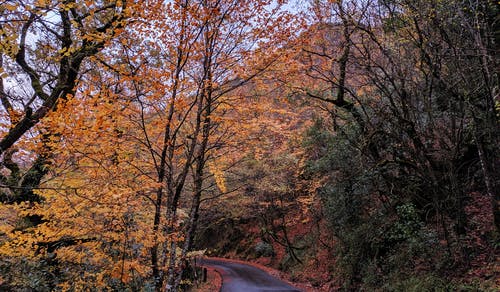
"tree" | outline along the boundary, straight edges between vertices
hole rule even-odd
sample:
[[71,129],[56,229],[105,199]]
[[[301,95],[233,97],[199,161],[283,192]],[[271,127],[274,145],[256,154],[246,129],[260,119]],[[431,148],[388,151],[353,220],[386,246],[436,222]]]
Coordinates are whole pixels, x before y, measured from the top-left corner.
[[[313,141],[309,153],[323,153],[311,158],[310,171],[330,178],[330,182],[320,192],[330,216],[334,232],[341,241],[342,250],[352,261],[344,268],[352,277],[348,287],[353,287],[371,273],[366,271],[391,269],[383,263],[386,252],[403,246],[409,248],[424,229],[436,224],[440,227],[435,231],[446,243],[440,254],[459,254],[458,261],[467,263],[467,252],[458,248],[468,234],[466,207],[471,192],[478,189],[476,178],[481,177],[485,187],[484,191],[492,200],[492,218],[497,216],[497,195],[490,191],[494,166],[485,161],[481,148],[499,144],[493,137],[498,128],[490,117],[494,116],[494,96],[488,92],[498,86],[498,79],[489,73],[496,60],[485,48],[492,43],[492,22],[488,16],[494,8],[486,2],[467,4],[457,1],[381,1],[377,2],[355,1],[313,1],[311,14],[315,21],[304,42],[306,46],[298,56],[304,73],[301,78],[291,82],[293,93],[298,93],[318,101],[331,114],[331,122],[320,122],[310,134]],[[482,141],[475,133],[479,115],[484,123],[480,136],[491,138]],[[498,151],[489,151],[489,162],[498,161]],[[366,230],[384,230],[386,234],[370,233]],[[470,90],[471,79],[478,86]],[[473,29],[469,23],[482,23]],[[405,229],[405,236],[394,236]]]
[[[112,39],[116,37],[127,24],[134,4],[127,1],[108,1],[96,3],[69,1],[4,1],[0,9],[0,98],[3,106],[1,110],[2,128],[0,137],[0,153],[2,157],[2,174],[0,178],[2,189],[0,200],[4,209],[12,211],[22,209],[20,221],[15,220],[15,213],[5,219],[11,226],[5,226],[2,241],[2,254],[6,255],[6,260],[16,254],[9,253],[12,241],[24,242],[31,235],[24,230],[50,220],[35,213],[31,208],[45,200],[37,193],[43,178],[50,172],[55,146],[59,141],[60,133],[53,131],[47,121],[70,99],[76,94],[76,88],[85,71],[92,66],[92,59],[102,51]],[[41,281],[40,287],[51,289],[58,283],[51,274],[39,275],[30,279],[28,271],[27,278],[20,277],[16,278],[15,273],[10,273],[11,288],[22,287],[20,281]],[[51,242],[40,239],[32,244],[51,250],[89,240],[70,237]],[[29,271],[36,263],[32,261],[25,269]],[[44,266],[34,273],[46,271]],[[12,208],[3,204],[15,204]],[[75,108],[65,108],[74,112]]]
[[44,3],[36,2],[10,1],[2,7],[0,64],[2,69],[0,93],[2,104],[3,133],[0,142],[0,154],[3,154],[3,167],[9,170],[9,177],[2,176],[1,180],[5,191],[2,195],[2,202],[38,201],[37,196],[33,194],[32,188],[36,188],[47,171],[46,166],[50,150],[47,145],[38,155],[28,172],[21,176],[20,167],[13,157],[19,150],[14,146],[17,142],[26,138],[26,134],[33,129],[32,133],[44,144],[48,144],[49,136],[56,133],[47,133],[40,129],[34,129],[37,124],[69,96],[75,94],[74,89],[85,60],[95,55],[105,46],[106,42],[119,33],[130,13],[127,7],[127,1],[109,2],[87,6],[73,1],[56,1]]
[[[224,117],[241,97],[232,94],[235,90],[265,71],[277,58],[264,36],[280,36],[285,20],[278,17],[280,6],[272,7],[269,1],[182,1],[152,1],[145,4],[142,14],[134,15],[134,20],[113,39],[105,39],[106,47],[93,59],[95,66],[79,77],[77,86],[53,114],[44,120],[50,140],[52,167],[50,177],[39,192],[45,202],[31,206],[21,205],[19,211],[50,219],[31,229],[29,239],[16,240],[13,230],[9,230],[10,242],[4,246],[6,253],[20,251],[30,255],[32,263],[51,258],[51,273],[56,274],[54,284],[81,289],[96,287],[114,289],[150,287],[156,291],[177,290],[183,276],[183,266],[191,248],[200,205],[208,191],[224,193],[222,176],[216,162],[229,138],[228,134],[237,130],[234,123],[226,123]],[[257,50],[268,54],[246,68],[241,67]],[[33,242],[40,248],[28,252]],[[91,255],[82,263],[82,254]]]

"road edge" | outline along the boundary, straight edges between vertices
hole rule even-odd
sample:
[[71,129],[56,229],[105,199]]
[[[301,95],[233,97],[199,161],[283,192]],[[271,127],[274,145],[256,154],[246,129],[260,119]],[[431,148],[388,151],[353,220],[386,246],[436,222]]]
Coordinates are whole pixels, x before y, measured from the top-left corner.
[[[210,259],[215,260],[234,263],[239,263],[252,266],[256,268],[260,269],[268,273],[272,276],[284,282],[305,292],[315,292],[321,290],[314,289],[311,284],[293,282],[288,278],[286,273],[264,265],[250,261],[246,261],[238,259],[233,259],[218,257],[206,257],[206,256],[201,258],[205,259],[210,260]],[[218,292],[220,290],[222,283],[222,279],[220,282],[220,286]],[[219,277],[222,277],[218,271],[214,271],[218,273]]]

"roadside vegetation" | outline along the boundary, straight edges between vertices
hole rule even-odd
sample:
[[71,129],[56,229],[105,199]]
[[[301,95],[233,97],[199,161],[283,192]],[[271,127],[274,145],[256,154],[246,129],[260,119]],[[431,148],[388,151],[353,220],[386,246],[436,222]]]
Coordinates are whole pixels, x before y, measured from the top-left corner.
[[283,271],[291,280],[321,291],[498,291],[500,287],[500,154],[499,5],[495,1],[387,0],[244,1],[240,0],[108,1],[40,0],[34,1],[0,1],[0,290],[17,291],[181,291],[193,284],[193,259],[202,256],[221,256],[253,261]]

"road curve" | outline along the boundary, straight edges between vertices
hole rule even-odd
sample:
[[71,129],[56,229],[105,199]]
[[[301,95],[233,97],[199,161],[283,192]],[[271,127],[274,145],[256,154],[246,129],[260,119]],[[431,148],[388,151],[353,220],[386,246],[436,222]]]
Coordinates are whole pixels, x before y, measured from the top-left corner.
[[302,291],[272,276],[266,272],[258,268],[245,264],[223,260],[211,259],[202,259],[197,262],[202,266],[212,268],[221,274],[222,282],[221,292],[257,292],[268,291],[297,292]]

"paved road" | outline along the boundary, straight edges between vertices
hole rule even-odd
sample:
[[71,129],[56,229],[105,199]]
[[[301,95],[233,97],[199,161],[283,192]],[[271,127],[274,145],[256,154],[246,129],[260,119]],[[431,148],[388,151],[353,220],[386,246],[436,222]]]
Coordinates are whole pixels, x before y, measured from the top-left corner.
[[276,291],[289,292],[301,292],[298,289],[274,277],[262,270],[252,266],[240,263],[210,259],[201,259],[200,265],[213,268],[221,274],[222,278],[222,282],[221,292],[249,292]]

